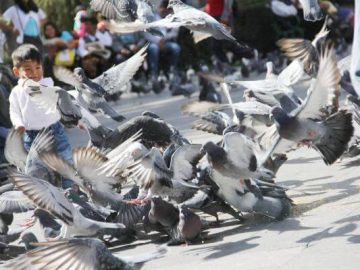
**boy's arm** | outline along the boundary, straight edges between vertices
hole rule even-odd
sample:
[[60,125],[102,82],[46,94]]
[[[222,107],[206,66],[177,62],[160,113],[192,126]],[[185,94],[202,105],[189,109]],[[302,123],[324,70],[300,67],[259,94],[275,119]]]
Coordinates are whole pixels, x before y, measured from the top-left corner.
[[20,107],[18,101],[15,96],[14,92],[12,92],[9,97],[10,109],[9,107],[10,117],[12,123],[15,128],[16,129],[22,132],[25,131],[24,123],[23,122]]

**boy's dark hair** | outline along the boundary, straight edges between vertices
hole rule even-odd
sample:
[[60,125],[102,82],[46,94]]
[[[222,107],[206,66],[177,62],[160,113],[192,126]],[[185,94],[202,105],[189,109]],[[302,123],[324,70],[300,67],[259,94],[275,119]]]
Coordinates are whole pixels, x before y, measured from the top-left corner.
[[27,14],[28,13],[31,11],[38,12],[38,7],[34,1],[33,0],[29,0],[26,2],[23,0],[14,0],[15,4],[25,13]]
[[33,45],[31,44],[25,44],[20,46],[12,53],[12,57],[13,65],[16,67],[20,67],[24,62],[29,61],[35,61],[39,63],[42,63],[42,56],[38,49]]

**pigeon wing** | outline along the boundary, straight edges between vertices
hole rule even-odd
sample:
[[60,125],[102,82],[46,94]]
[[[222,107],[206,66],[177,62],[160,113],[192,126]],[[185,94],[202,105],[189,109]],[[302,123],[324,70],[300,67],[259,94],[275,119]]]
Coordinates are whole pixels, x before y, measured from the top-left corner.
[[20,132],[12,128],[6,139],[4,154],[6,159],[10,164],[14,165],[22,171],[24,172],[28,153],[24,147],[23,136],[24,135]]
[[9,176],[17,188],[23,192],[35,205],[47,211],[56,217],[60,219],[65,223],[69,225],[73,224],[73,215],[76,210],[73,206],[59,190],[59,189],[52,185],[48,182],[34,177],[31,177],[21,173],[11,173]]
[[123,88],[132,78],[141,66],[144,61],[146,57],[146,52],[148,45],[143,46],[137,53],[127,60],[113,67],[106,71],[101,75],[92,81],[100,85],[110,94],[121,92]]
[[337,67],[336,61],[334,57],[332,49],[326,49],[320,59],[319,71],[316,79],[311,85],[307,96],[302,105],[298,109],[294,111],[295,115],[300,118],[310,118],[317,119],[321,117],[321,109],[326,106],[330,105],[338,107],[339,88],[340,77],[340,73]]
[[170,164],[170,168],[173,172],[173,179],[176,180],[184,180],[184,181],[192,179],[196,173],[196,166],[202,156],[200,152],[202,145],[196,144],[192,144],[190,145],[186,145],[182,146],[176,150],[172,156]]
[[75,88],[79,88],[82,86],[82,82],[80,80],[76,75],[66,68],[59,66],[55,66],[53,71],[54,73],[54,75],[58,80],[75,87]]
[[34,206],[32,202],[20,191],[9,191],[0,195],[0,213],[6,213],[10,214],[15,213],[20,213],[29,211],[34,209]]

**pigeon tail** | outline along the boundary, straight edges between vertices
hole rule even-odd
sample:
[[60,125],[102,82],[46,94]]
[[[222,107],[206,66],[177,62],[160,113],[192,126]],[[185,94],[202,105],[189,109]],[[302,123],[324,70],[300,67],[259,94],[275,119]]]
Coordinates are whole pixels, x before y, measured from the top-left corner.
[[315,149],[319,151],[324,161],[328,165],[332,164],[347,150],[347,145],[354,133],[354,128],[352,124],[352,114],[346,110],[342,110],[328,117],[323,123],[327,129],[327,133],[323,137],[320,142],[315,144]]
[[277,220],[281,220],[289,216],[291,208],[291,204],[289,200],[285,198],[275,198],[264,196],[263,199],[259,199],[253,207],[253,210],[257,213],[262,214],[266,216],[268,216]]

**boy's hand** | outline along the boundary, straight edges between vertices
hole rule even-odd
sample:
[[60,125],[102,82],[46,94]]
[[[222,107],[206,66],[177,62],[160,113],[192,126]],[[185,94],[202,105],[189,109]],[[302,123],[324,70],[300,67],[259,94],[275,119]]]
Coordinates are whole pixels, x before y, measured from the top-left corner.
[[24,133],[26,129],[25,128],[24,126],[20,126],[15,129],[21,133]]

